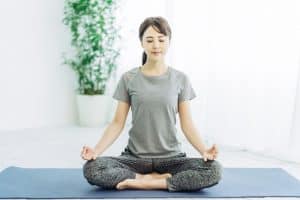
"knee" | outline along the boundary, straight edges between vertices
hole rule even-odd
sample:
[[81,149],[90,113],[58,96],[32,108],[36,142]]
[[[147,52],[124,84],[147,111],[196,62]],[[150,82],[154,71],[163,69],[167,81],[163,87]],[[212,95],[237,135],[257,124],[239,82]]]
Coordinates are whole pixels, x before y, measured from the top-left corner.
[[223,165],[219,164],[221,163],[215,160],[211,161],[208,162],[210,162],[211,178],[212,178],[214,183],[218,183],[221,180],[222,176],[223,167],[221,166]]
[[100,184],[98,182],[99,178],[101,178],[102,171],[106,169],[108,167],[105,158],[101,157],[99,157],[95,160],[91,160],[86,162],[83,167],[83,174],[87,181],[92,185],[96,185]]

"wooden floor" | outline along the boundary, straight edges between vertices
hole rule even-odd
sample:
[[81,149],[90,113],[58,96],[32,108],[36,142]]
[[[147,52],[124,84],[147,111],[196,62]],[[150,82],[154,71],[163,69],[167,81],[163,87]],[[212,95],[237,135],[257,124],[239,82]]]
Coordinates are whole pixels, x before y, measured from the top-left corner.
[[[0,131],[0,171],[9,166],[27,167],[68,168],[81,168],[85,161],[80,158],[80,151],[83,145],[87,145],[94,146],[99,139],[102,133],[104,128],[86,128],[74,126],[70,126],[66,127],[50,128],[31,129],[19,131]],[[300,180],[300,164],[267,157],[246,151],[243,151],[229,147],[219,146],[220,154],[218,159],[224,167],[281,167]],[[127,142],[128,135],[126,134],[129,127],[127,126],[122,134],[111,147],[104,152],[103,156],[107,155],[116,156],[123,150]],[[186,152],[188,156],[198,156],[197,152],[186,141],[182,136],[182,149]],[[263,198],[264,200],[283,199],[300,199],[300,198]],[[258,198],[242,198],[245,199],[260,199]],[[227,200],[231,198],[224,198]]]

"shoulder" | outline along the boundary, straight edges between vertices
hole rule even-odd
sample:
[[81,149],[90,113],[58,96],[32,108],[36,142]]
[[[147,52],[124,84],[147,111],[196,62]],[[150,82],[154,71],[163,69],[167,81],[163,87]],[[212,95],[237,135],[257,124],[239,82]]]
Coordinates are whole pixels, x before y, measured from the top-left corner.
[[186,81],[184,80],[188,79],[188,77],[186,73],[180,70],[176,69],[172,67],[170,67],[171,70],[174,75],[174,78],[175,76],[176,80],[181,82],[182,81]]
[[129,82],[130,81],[137,75],[139,69],[140,68],[137,67],[133,68],[123,73],[121,77],[125,82]]

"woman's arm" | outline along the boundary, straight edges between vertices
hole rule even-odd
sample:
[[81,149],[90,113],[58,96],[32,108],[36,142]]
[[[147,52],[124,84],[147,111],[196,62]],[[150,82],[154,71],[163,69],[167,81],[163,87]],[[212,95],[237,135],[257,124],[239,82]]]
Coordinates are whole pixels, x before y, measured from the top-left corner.
[[193,146],[202,156],[204,160],[204,161],[217,159],[218,151],[217,146],[214,144],[211,148],[207,149],[206,148],[200,136],[193,123],[190,111],[189,105],[189,101],[184,101],[179,103],[179,112],[181,128],[183,132],[188,140]]
[[179,112],[180,122],[181,128],[184,134],[187,139],[198,152],[202,155],[203,155],[206,150],[206,148],[203,142],[201,137],[193,123],[192,118],[190,111],[189,101],[183,101],[179,103],[179,109],[178,107]]
[[113,121],[111,122],[105,130],[103,135],[99,141],[94,148],[96,155],[100,155],[101,154],[118,138],[124,127],[126,120],[127,116],[130,106],[129,104],[121,101],[119,101],[117,107]]

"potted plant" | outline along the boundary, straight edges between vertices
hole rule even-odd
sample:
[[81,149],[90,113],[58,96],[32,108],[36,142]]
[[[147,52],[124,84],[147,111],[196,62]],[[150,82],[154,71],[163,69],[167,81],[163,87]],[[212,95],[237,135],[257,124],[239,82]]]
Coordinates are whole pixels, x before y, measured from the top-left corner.
[[78,78],[78,87],[76,95],[80,125],[89,126],[98,126],[107,122],[109,109],[112,101],[111,97],[106,95],[107,87],[110,79],[116,70],[117,66],[117,59],[119,55],[119,48],[116,46],[120,38],[119,31],[115,14],[118,7],[117,0],[65,0],[63,23],[68,27],[71,33],[71,45],[74,50],[72,56],[68,56],[64,55],[64,63],[70,66],[74,71]]

